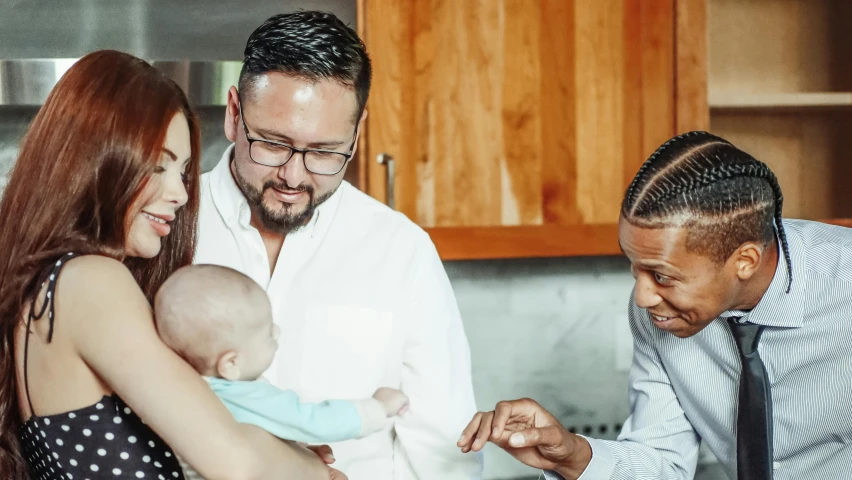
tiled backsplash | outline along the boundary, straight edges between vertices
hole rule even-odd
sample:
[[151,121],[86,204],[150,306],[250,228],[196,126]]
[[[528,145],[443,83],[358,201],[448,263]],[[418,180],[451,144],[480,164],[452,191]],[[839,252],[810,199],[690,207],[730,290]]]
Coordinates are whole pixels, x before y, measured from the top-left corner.
[[[616,361],[618,345],[626,346],[626,306],[633,280],[623,258],[558,258],[547,259],[446,262],[446,267],[455,291],[470,342],[475,392],[479,409],[492,409],[498,400],[528,397],[535,399],[555,415],[567,426],[574,426],[581,434],[586,426],[595,437],[614,438],[614,427],[627,417],[626,368],[617,368]],[[485,456],[487,478],[509,478],[533,474],[534,470],[526,468],[490,444]]]
[[[527,397],[535,399],[560,419],[563,425],[597,438],[613,439],[629,412],[627,397],[627,369],[630,363],[632,346],[627,320],[627,303],[633,284],[627,261],[621,257],[592,257],[446,262],[445,266],[455,291],[470,343],[474,386],[479,410],[493,409],[497,401]],[[496,447],[488,445],[485,457],[487,479],[536,478],[537,471],[523,466]],[[696,480],[722,480],[726,477],[709,452],[704,451]]]

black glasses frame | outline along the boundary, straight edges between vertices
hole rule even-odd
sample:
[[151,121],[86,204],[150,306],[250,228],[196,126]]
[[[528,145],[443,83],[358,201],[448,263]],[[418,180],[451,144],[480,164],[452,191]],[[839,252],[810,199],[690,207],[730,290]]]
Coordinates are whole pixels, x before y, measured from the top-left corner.
[[[280,167],[287,164],[293,157],[297,153],[301,153],[305,169],[311,173],[317,175],[331,176],[339,174],[343,170],[354,155],[354,150],[358,136],[358,126],[356,125],[355,131],[348,153],[325,149],[301,149],[282,142],[253,138],[250,134],[242,111],[241,100],[238,95],[238,105],[241,121],[246,138],[249,145],[249,155],[251,160],[258,164],[271,167]],[[339,170],[333,173],[325,173],[315,172],[308,167],[305,155],[312,152],[341,155],[345,159]],[[255,160],[251,154],[252,144],[257,142],[290,149],[290,154],[282,163],[275,165],[271,165]]]

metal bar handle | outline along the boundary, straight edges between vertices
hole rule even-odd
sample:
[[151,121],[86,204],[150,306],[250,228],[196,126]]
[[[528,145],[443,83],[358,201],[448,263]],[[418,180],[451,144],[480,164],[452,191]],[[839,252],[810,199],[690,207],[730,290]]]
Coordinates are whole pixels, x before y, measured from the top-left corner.
[[387,203],[387,204],[391,209],[395,209],[394,178],[395,178],[394,161],[393,157],[386,153],[381,153],[377,155],[377,163],[386,166]]

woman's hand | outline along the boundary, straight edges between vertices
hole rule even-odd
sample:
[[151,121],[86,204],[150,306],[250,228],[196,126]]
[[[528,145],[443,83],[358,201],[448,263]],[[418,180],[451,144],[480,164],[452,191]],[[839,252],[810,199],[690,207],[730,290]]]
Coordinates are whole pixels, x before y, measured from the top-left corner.
[[[305,447],[317,454],[327,465],[329,465],[335,462],[331,447],[327,445],[319,445],[317,446],[307,446]],[[329,480],[348,480],[348,477],[340,471],[330,467],[328,467],[329,473]]]
[[331,447],[327,445],[320,445],[316,446],[307,446],[305,447],[317,454],[327,465],[333,464],[336,460],[333,454]]
[[346,475],[339,471],[330,467],[329,466],[329,471],[330,475],[329,480],[348,480],[348,477]]

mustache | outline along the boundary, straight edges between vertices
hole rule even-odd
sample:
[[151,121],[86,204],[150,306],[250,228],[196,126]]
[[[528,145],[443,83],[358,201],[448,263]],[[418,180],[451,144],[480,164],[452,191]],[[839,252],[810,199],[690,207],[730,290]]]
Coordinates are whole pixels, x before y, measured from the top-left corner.
[[288,186],[286,182],[279,183],[270,180],[264,183],[262,190],[265,191],[271,188],[274,188],[278,190],[296,192],[306,192],[313,195],[314,190],[313,186],[307,185],[303,183],[295,187]]

